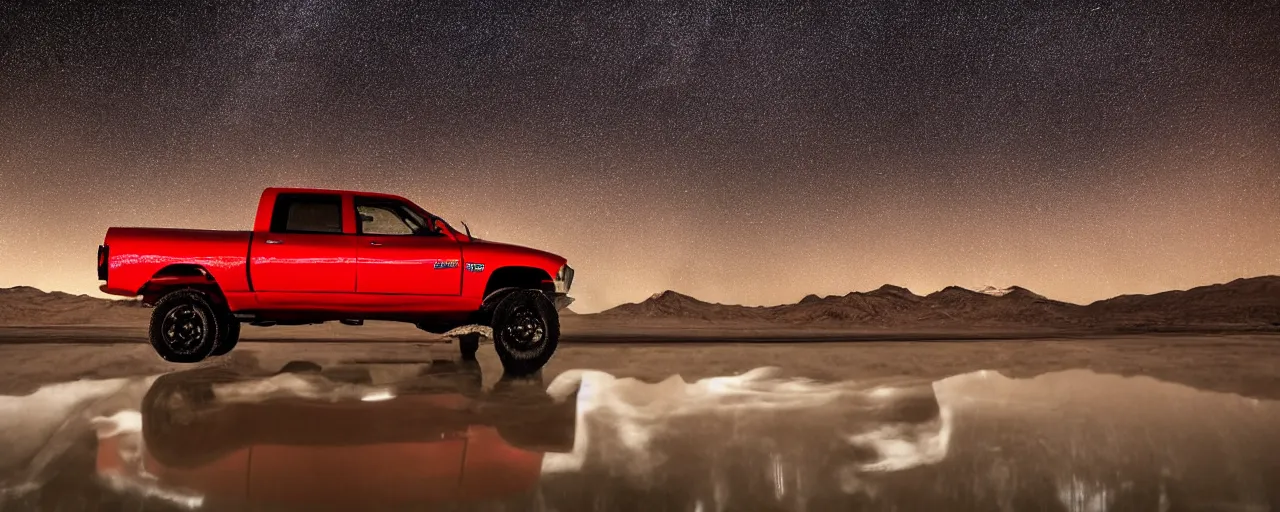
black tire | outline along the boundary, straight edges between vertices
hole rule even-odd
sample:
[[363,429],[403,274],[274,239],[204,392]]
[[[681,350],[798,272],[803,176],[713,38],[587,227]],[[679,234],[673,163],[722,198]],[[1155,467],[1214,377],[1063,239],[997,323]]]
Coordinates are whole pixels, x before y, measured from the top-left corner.
[[196,363],[206,358],[216,350],[221,329],[218,312],[211,304],[204,293],[189,288],[168,293],[157,301],[150,320],[148,336],[149,341],[160,357],[167,361],[177,363]]
[[479,348],[481,335],[478,333],[468,333],[457,337],[459,345],[461,360],[466,361],[475,361],[477,352]]
[[556,349],[560,332],[558,315],[551,300],[541,291],[524,289],[510,293],[500,301],[494,311],[491,325],[495,349],[506,374],[514,376],[530,375],[540,370],[552,357]]
[[220,337],[211,355],[215,356],[219,356],[227,354],[237,345],[240,334],[240,322],[228,312],[223,312],[221,327],[219,331]]

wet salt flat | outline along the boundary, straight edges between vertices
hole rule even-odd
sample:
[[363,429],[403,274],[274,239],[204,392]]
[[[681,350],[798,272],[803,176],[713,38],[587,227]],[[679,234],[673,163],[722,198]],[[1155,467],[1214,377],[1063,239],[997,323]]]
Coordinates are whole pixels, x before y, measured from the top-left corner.
[[[2,510],[198,509],[217,510],[382,510],[434,508],[474,510],[1273,510],[1280,507],[1280,407],[1254,384],[1232,393],[1231,379],[1204,388],[1149,376],[1123,376],[1079,367],[1044,371],[969,369],[939,376],[849,368],[813,372],[812,362],[770,357],[772,348],[712,347],[689,349],[699,357],[662,375],[663,351],[630,351],[627,366],[646,369],[634,379],[612,359],[592,365],[553,366],[540,378],[513,379],[494,374],[491,363],[465,364],[448,358],[415,360],[409,346],[378,347],[376,357],[343,358],[345,348],[334,348],[314,359],[299,357],[297,346],[276,345],[258,355],[223,364],[118,377],[43,382],[33,391],[0,396]],[[558,364],[590,362],[610,351],[570,349]],[[776,364],[717,372],[760,358]],[[902,358],[915,358],[928,347],[900,347]],[[894,349],[866,348],[862,354],[882,359]],[[1133,360],[1158,368],[1161,356],[1148,354]]]

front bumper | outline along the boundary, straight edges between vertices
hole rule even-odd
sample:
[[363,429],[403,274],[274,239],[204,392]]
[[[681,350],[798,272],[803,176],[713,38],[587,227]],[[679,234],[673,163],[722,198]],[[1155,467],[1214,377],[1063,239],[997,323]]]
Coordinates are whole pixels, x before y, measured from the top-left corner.
[[567,295],[572,283],[574,275],[574,270],[565,263],[558,271],[553,281],[554,285],[554,289],[548,295],[552,300],[557,311],[563,310],[575,300]]
[[550,294],[550,298],[551,298],[556,310],[558,311],[562,310],[572,303],[574,299],[563,293]]

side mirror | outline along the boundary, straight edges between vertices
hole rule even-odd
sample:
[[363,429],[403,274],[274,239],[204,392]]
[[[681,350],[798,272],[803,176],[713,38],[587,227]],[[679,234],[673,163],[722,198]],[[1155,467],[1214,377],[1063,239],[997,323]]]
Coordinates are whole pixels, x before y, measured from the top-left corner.
[[376,219],[371,215],[366,214],[362,213],[358,213],[358,219],[361,223],[368,222],[372,222]]

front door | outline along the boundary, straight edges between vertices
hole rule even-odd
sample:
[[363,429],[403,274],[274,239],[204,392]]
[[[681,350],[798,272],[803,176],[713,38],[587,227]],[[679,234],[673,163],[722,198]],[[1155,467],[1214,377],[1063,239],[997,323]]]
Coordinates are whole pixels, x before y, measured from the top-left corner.
[[356,287],[356,237],[343,234],[342,196],[337,194],[305,193],[285,193],[277,196],[273,209],[269,232],[255,232],[250,252],[250,276],[254,290],[260,292],[353,293]]
[[434,232],[427,227],[431,224],[412,208],[402,202],[391,199],[355,196],[358,235],[356,243],[357,257],[356,291],[363,294],[447,295],[458,296],[461,292],[461,252],[458,243],[446,234]]

